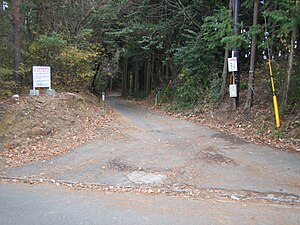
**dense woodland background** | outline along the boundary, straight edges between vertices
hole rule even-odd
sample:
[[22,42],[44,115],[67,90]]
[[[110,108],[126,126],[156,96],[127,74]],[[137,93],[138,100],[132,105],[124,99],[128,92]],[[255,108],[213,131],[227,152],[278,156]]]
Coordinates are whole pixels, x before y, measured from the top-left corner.
[[[117,88],[122,89],[123,96],[146,97],[158,90],[163,91],[163,101],[171,103],[174,109],[192,108],[200,104],[205,104],[228,101],[228,86],[231,81],[227,68],[226,58],[231,56],[231,50],[237,46],[239,50],[239,63],[241,74],[240,86],[241,96],[239,107],[250,113],[253,105],[272,108],[272,93],[266,55],[269,47],[272,60],[276,91],[278,96],[281,115],[292,115],[300,116],[300,59],[299,42],[300,8],[299,0],[271,0],[261,1],[247,0],[241,1],[239,31],[237,36],[233,31],[232,7],[233,1],[208,0],[60,0],[10,0],[0,2],[0,87],[0,95],[6,97],[16,93],[23,93],[27,95],[32,83],[32,66],[37,65],[51,66],[53,86],[57,91],[82,91],[89,90],[99,94],[103,89]],[[266,35],[266,27],[269,35]]]

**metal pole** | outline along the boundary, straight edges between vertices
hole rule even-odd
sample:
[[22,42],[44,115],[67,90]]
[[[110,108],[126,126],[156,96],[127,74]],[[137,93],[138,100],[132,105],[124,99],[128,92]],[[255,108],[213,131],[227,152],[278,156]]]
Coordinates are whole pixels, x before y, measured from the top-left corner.
[[273,96],[274,114],[275,112],[276,127],[279,128],[280,126],[280,118],[278,106],[277,96],[276,96],[274,80],[273,76],[271,60],[270,55],[268,60],[269,68],[269,69],[271,84]]
[[[239,54],[237,46],[235,46],[233,50],[233,57],[235,57],[237,58],[238,66],[238,71],[235,72],[233,79],[235,79],[235,83],[237,88],[237,96],[238,97],[234,98],[234,107],[232,108],[236,109],[237,106],[238,108],[239,102],[239,96],[240,82],[240,78],[239,59]],[[240,1],[238,0],[234,0],[233,12],[234,24],[234,35],[237,36],[238,36],[240,31],[239,27],[239,23],[240,5]]]
[[[278,128],[281,126],[280,117],[279,113],[277,97],[275,89],[275,85],[274,80],[272,68],[272,58],[269,46],[267,48],[267,55],[269,70],[269,72],[271,84],[273,99],[273,103],[275,116],[276,126]],[[267,27],[267,18],[265,15],[264,17],[265,33],[264,31],[265,40],[268,41],[269,35]],[[265,4],[264,0],[263,2],[262,0],[262,4]]]

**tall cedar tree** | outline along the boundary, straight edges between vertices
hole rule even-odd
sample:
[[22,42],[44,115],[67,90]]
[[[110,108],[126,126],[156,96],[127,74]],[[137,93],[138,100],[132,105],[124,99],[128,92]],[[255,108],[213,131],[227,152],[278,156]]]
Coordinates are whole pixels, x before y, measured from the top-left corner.
[[[257,43],[257,36],[254,32],[252,35],[251,46],[251,47],[250,68],[249,73],[248,87],[247,96],[246,102],[244,107],[245,111],[249,111],[252,105],[253,97],[254,82],[255,68],[256,49]],[[258,16],[258,12],[259,4],[258,0],[256,0],[254,1],[253,20],[253,28],[255,29],[256,25],[257,27]]]
[[[296,38],[298,30],[298,26],[296,25],[294,25],[291,36],[290,50],[289,52],[288,63],[287,76],[285,80],[283,93],[281,101],[281,108],[280,110],[283,115],[286,108],[286,107],[288,99],[288,94],[289,92],[291,79],[293,71],[294,55],[295,50],[295,46]],[[296,0],[295,4],[295,8],[297,9],[299,5],[296,4],[300,4],[299,1],[300,0]]]
[[16,82],[20,82],[20,76],[19,72],[21,60],[21,55],[20,36],[20,0],[13,0],[12,3],[12,13],[13,33],[13,60],[14,64],[13,65],[13,69],[15,77]]

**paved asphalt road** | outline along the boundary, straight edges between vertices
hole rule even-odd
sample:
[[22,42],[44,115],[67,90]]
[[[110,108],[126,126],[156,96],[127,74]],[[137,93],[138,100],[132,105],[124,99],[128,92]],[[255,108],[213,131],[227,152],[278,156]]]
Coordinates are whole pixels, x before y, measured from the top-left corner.
[[175,197],[156,195],[152,196],[129,193],[105,193],[97,191],[81,190],[73,190],[56,186],[16,184],[8,183],[10,184],[0,183],[0,225],[90,225],[94,224],[101,225],[187,225],[191,224],[196,225],[203,225],[226,224],[239,225],[248,224],[273,225],[277,224],[286,225],[300,224],[300,207],[291,206],[276,204],[258,204],[235,201],[217,201],[213,199],[200,199],[196,200],[182,197]]
[[[118,187],[123,186],[137,188],[141,185],[158,190],[165,187],[171,190],[186,189],[199,190],[203,192],[201,198],[196,200],[181,196],[170,197],[163,194],[151,196],[145,194],[129,193],[107,193],[93,190],[78,191],[51,185],[27,185],[19,183],[0,183],[0,224],[8,225],[17,224],[130,224],[295,224],[300,224],[300,154],[294,153],[259,145],[249,144],[242,140],[186,121],[157,114],[118,98],[108,98],[108,103],[120,116],[120,121],[114,124],[120,131],[119,137],[104,141],[92,141],[52,160],[36,162],[16,168],[7,168],[0,171],[2,177],[18,178],[22,180],[31,179],[49,179],[54,181],[80,183],[91,183],[100,185]],[[211,196],[211,190],[220,190],[230,198],[228,199]],[[250,195],[256,195],[250,199],[241,200],[236,193],[242,193],[246,199]]]

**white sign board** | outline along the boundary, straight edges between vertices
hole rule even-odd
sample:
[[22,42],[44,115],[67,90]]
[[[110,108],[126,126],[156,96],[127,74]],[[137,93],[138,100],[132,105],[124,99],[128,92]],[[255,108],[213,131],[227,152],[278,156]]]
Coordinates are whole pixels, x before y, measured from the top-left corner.
[[237,86],[234,84],[229,86],[230,97],[237,97]]
[[238,71],[237,61],[237,57],[231,57],[233,58],[228,58],[228,68],[229,72],[233,72]]
[[33,89],[37,88],[38,87],[49,87],[50,90],[51,88],[51,68],[48,66],[33,66]]

